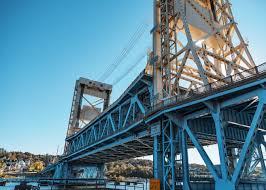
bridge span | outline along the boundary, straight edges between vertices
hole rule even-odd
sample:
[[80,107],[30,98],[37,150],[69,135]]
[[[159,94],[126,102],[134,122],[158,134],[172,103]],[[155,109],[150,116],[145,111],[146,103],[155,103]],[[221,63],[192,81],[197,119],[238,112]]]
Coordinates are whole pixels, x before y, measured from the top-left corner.
[[[219,87],[214,84],[210,84],[209,90],[196,89],[186,96],[175,96],[153,105],[151,100],[152,96],[150,88],[151,88],[152,77],[144,72],[142,72],[117,101],[86,126],[72,136],[66,139],[68,146],[66,154],[60,162],[65,163],[84,166],[89,165],[102,166],[104,163],[138,157],[152,155],[154,156],[154,171],[157,176],[163,175],[163,171],[170,171],[177,161],[175,158],[171,159],[168,154],[174,151],[174,154],[182,154],[182,133],[186,132],[187,148],[196,148],[202,157],[211,174],[219,179],[219,174],[204,150],[202,146],[217,144],[216,126],[224,125],[224,140],[228,146],[224,154],[235,154],[236,159],[229,156],[228,164],[232,174],[236,168],[235,160],[247,156],[250,147],[246,146],[246,154],[238,155],[235,149],[242,149],[243,145],[250,145],[254,143],[259,150],[266,145],[263,137],[266,131],[266,123],[265,116],[259,122],[256,114],[262,114],[264,110],[258,106],[262,101],[265,105],[266,91],[266,63],[253,68],[258,71],[251,75],[249,71],[244,71],[246,75],[245,79],[240,79],[229,84]],[[249,153],[250,159],[255,159],[257,165],[261,163],[263,168],[264,160],[260,160]],[[251,175],[255,171],[247,170],[246,177]],[[164,164],[161,157],[167,158]],[[69,173],[65,174],[60,171],[60,175],[69,175]],[[173,143],[169,140],[173,138]],[[253,170],[256,168],[253,164]],[[256,130],[252,129],[256,126]],[[256,138],[250,138],[256,136]]]
[[[167,190],[182,189],[186,190],[197,189],[234,190],[239,189],[265,189],[266,168],[264,155],[266,150],[265,134],[266,130],[266,63],[259,65],[255,64],[233,18],[231,6],[228,1],[212,0],[154,0],[154,28],[150,31],[153,35],[153,50],[149,55],[146,68],[130,85],[126,90],[113,104],[109,105],[112,87],[108,84],[81,78],[76,83],[65,146],[64,154],[59,162],[47,168],[43,173],[52,172],[55,178],[92,177],[104,178],[104,164],[109,162],[145,156],[153,155],[153,173],[155,178],[160,180],[161,189]],[[188,153],[188,149],[193,148],[197,150],[208,171],[208,176],[195,178],[189,166],[189,159],[193,160]],[[218,145],[217,157],[220,161],[220,165],[215,165],[210,158],[204,147],[209,145]],[[98,103],[91,103],[87,96],[102,98],[103,109],[97,107]],[[250,179],[255,186],[249,184]],[[85,106],[83,100],[87,102]]]

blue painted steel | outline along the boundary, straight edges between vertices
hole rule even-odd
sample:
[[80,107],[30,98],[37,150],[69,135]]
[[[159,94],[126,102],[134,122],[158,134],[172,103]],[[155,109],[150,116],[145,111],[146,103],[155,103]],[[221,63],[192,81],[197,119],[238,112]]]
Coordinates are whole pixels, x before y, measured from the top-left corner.
[[[154,141],[153,146],[154,144],[153,151],[153,159],[154,163],[158,163],[158,154],[157,156],[159,148],[158,147],[158,136],[154,136],[153,139],[154,137]],[[155,179],[158,179],[159,177],[158,164],[154,164],[153,167],[153,175]]]
[[194,145],[197,149],[199,153],[204,161],[207,167],[211,173],[215,180],[218,180],[219,177],[215,168],[212,162],[207,154],[196,137],[195,135],[190,129],[187,124],[187,122],[184,122],[184,129],[185,129],[187,133]]
[[[198,99],[194,101],[193,100],[187,103],[186,103],[166,109],[164,109],[161,111],[155,114],[154,114],[148,118],[147,117],[146,123],[150,122],[156,118],[166,113],[181,109],[185,107],[193,106],[194,105],[198,103],[205,102],[206,102],[213,99],[231,94],[239,91],[257,86],[266,83],[266,79],[262,79],[254,82],[249,83],[244,85],[238,86],[225,91],[219,92],[212,95],[210,95],[206,97]],[[236,102],[239,102],[239,99],[236,99]],[[252,97],[252,95],[249,95],[249,97]],[[227,104],[227,106],[229,105],[233,105],[231,104]],[[252,94],[257,94],[253,92]],[[226,106],[225,104],[224,108]]]
[[[68,144],[68,148],[66,150],[66,155],[70,155],[77,152],[85,147],[95,143],[103,138],[111,135],[116,133],[116,132],[126,128],[130,127],[130,125],[135,125],[137,122],[142,120],[146,111],[144,104],[142,104],[146,102],[141,102],[138,95],[146,91],[142,90],[132,97],[119,105],[112,111],[108,113],[100,119],[94,122],[88,127],[72,137],[67,139]],[[114,119],[114,115],[118,115],[116,123]],[[87,139],[85,141],[81,139]],[[145,103],[149,103],[149,101]],[[145,90],[148,91],[148,89]]]
[[260,125],[263,117],[264,111],[265,102],[262,100],[260,100],[253,119],[251,125],[250,129],[248,133],[244,144],[242,149],[238,163],[232,177],[232,181],[236,184],[239,179],[239,174],[240,176],[242,169],[243,171],[243,165],[245,161],[246,155],[250,147],[251,141],[254,140],[254,135],[258,127],[258,125]]
[[[77,133],[66,139],[68,146],[66,154],[56,167],[54,176],[68,177],[71,176],[71,163],[75,164],[84,162],[88,162],[92,165],[94,161],[101,165],[105,162],[153,154],[154,158],[154,177],[160,179],[163,185],[164,190],[181,188],[186,190],[191,188],[195,183],[190,182],[187,148],[195,147],[198,151],[214,180],[212,188],[220,190],[224,189],[231,190],[237,189],[241,185],[240,178],[243,171],[243,167],[248,165],[248,170],[250,174],[260,163],[266,175],[265,161],[262,154],[266,144],[262,137],[266,132],[266,121],[263,117],[266,95],[264,85],[266,79],[250,82],[218,93],[200,97],[195,100],[174,106],[170,108],[165,105],[155,113],[148,112],[152,105],[152,91],[151,78],[147,79],[143,82],[143,74],[130,87],[115,104],[114,104],[103,113]],[[227,143],[234,146],[240,150],[243,144],[238,163],[231,168],[228,167]],[[218,144],[220,163],[219,167],[214,165],[203,147],[209,144],[217,144]],[[150,128],[154,123],[161,123],[162,127],[162,133],[151,137]],[[247,153],[252,150],[252,142],[255,138],[254,133],[258,140],[251,159]],[[177,170],[182,166],[182,176],[178,176]],[[177,161],[181,161],[183,163],[178,165]],[[257,102],[256,97],[259,97],[259,103]],[[264,147],[263,151],[260,146]],[[256,113],[253,109],[257,109]],[[261,138],[257,138],[259,134]]]
[[[187,135],[184,130],[185,129],[182,129],[181,134],[181,140],[182,162],[183,179],[183,190],[191,190],[189,179],[189,171],[188,154],[187,139]],[[184,128],[184,125],[188,125],[183,123],[188,121],[183,121],[181,126]]]
[[96,153],[112,147],[119,146],[117,145],[126,144],[124,143],[129,142],[135,139],[145,137],[143,136],[147,136],[147,131],[143,131],[143,132],[129,136],[123,139],[120,139],[120,140],[101,147],[90,152],[85,153],[81,155],[71,158],[70,161],[78,160],[89,155],[92,155]]
[[265,147],[266,148],[264,144],[265,140],[263,135],[260,135],[258,138],[256,146],[257,146],[259,156],[259,160],[261,164],[262,171],[264,175],[264,178],[266,178],[266,169],[265,160],[262,149],[263,146],[266,151]]
[[221,171],[223,180],[228,180],[228,164],[226,152],[226,145],[224,131],[224,127],[222,123],[223,121],[221,117],[219,116],[221,116],[219,104],[218,104],[214,110],[212,110],[212,115],[215,125],[216,134],[217,142],[218,146]]

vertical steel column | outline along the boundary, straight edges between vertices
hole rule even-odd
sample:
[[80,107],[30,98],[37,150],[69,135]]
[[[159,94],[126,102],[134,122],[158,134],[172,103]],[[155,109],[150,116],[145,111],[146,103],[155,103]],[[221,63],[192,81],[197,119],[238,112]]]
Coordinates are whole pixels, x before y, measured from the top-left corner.
[[175,136],[176,136],[174,132],[173,125],[173,124],[170,120],[170,148],[171,146],[170,150],[171,164],[172,179],[171,177],[172,181],[171,180],[172,184],[172,188],[175,189],[176,181],[175,171],[176,167],[175,160],[176,155],[176,151]]
[[156,137],[153,137],[153,141],[154,139],[153,144],[153,177],[157,179],[159,178],[158,165],[158,155],[159,157],[158,152],[158,148],[159,150],[158,145],[158,136],[154,136]]
[[176,139],[175,138],[176,136],[174,132],[173,124],[170,119],[165,121],[163,121],[162,132],[163,155],[163,184],[164,190],[169,190],[167,189],[174,190],[175,190],[176,185],[175,166],[176,148],[175,141]]
[[96,165],[97,167],[97,178],[100,179],[104,179],[105,175],[105,164],[98,164]]
[[107,96],[105,100],[104,98],[104,101],[103,110],[107,109],[110,104],[110,97],[111,91],[106,91],[106,96]]
[[177,43],[176,32],[177,16],[175,10],[175,0],[161,0],[160,8],[160,15],[161,15],[160,19],[161,23],[160,22],[161,30],[161,67],[162,77],[163,93],[163,97],[170,97],[175,94],[174,91],[174,87],[173,85],[175,77],[172,77],[173,72],[174,68],[177,68],[177,64],[176,66],[171,62],[175,59],[177,63]]
[[[188,154],[187,139],[187,135],[184,129],[184,124],[182,124],[181,139],[181,149],[182,163],[183,185],[183,190],[189,190],[191,189],[190,184],[189,175],[189,171]],[[184,121],[182,122],[186,122],[188,121]]]
[[75,127],[78,128],[79,128],[79,123],[81,108],[82,104],[82,100],[84,92],[85,85],[84,84],[80,84],[80,94],[78,94],[79,96],[77,100],[78,101],[77,110],[76,120]]
[[160,30],[160,1],[156,0],[154,0],[153,4],[154,10],[154,15],[153,22],[154,26],[153,33],[153,94],[154,96],[159,95],[158,98],[161,99],[162,88],[162,78],[160,64],[159,59],[160,61],[161,53],[161,49]]
[[68,162],[64,161],[64,162],[59,163],[56,167],[55,175],[52,177],[57,178],[71,178],[73,177],[72,173],[72,169]]
[[160,180],[160,184],[162,190],[163,188],[163,154],[161,149],[160,148],[160,144],[162,136],[161,135],[157,135],[152,138],[154,139],[153,146],[153,177]]
[[215,125],[216,134],[217,142],[218,146],[220,163],[222,179],[226,181],[228,180],[228,164],[226,152],[226,145],[224,133],[223,123],[223,119],[221,116],[219,105],[218,104],[214,110],[212,110],[212,115]]

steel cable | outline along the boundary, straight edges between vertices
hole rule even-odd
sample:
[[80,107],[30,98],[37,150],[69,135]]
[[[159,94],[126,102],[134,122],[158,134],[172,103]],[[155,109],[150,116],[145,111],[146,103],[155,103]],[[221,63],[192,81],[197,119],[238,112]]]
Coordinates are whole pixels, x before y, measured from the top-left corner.
[[110,65],[109,66],[101,76],[100,75],[99,81],[105,81],[108,77],[112,76],[111,75],[114,71],[122,62],[127,56],[129,53],[135,46],[139,40],[143,35],[144,33],[148,28],[148,24],[146,23],[142,23],[137,29],[136,31],[131,37],[129,41],[125,47],[120,54],[120,55],[117,56],[112,64]]

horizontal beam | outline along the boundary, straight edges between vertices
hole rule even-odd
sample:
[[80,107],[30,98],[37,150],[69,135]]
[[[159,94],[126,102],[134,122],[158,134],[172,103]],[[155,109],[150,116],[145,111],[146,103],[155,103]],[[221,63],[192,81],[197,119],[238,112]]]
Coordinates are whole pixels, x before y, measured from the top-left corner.
[[112,143],[105,145],[101,147],[85,153],[81,155],[73,157],[68,161],[72,161],[80,159],[85,157],[96,153],[107,149],[110,148],[123,144],[124,144],[138,138],[142,138],[148,135],[148,132],[147,131],[143,131],[143,132],[138,133],[134,135],[129,136],[123,139],[120,139]]
[[[238,92],[242,90],[245,90],[251,88],[255,86],[259,86],[262,84],[266,83],[266,77],[265,79],[257,80],[253,82],[243,85],[236,87],[223,91],[212,94],[202,98],[197,99],[193,101],[187,102],[186,103],[171,107],[171,108],[164,109],[155,113],[155,114],[149,116],[145,118],[145,123],[148,123],[162,115],[166,113],[171,112],[177,110],[181,110],[181,109],[193,106],[196,104],[204,102],[213,100],[218,98],[221,97]],[[221,108],[222,108],[228,105],[226,104],[222,104],[221,102]],[[251,92],[255,90],[250,90]],[[262,89],[261,86],[260,88]]]

